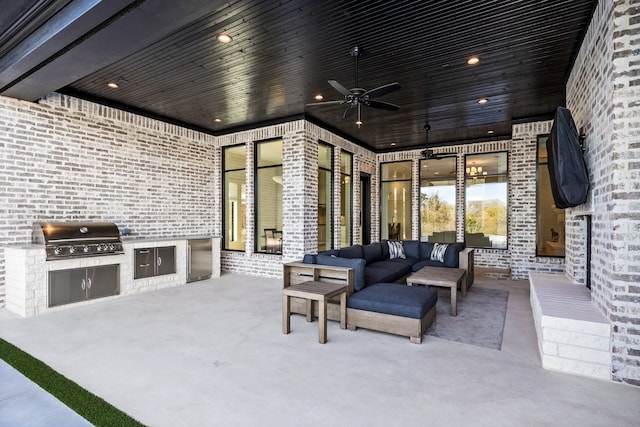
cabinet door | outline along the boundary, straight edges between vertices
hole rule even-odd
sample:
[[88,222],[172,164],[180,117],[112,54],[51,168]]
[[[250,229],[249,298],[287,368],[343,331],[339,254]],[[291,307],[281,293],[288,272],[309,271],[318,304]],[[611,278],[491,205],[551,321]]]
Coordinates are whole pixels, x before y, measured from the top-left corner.
[[102,266],[90,268],[87,269],[87,277],[86,281],[87,285],[87,298],[91,299],[109,296],[118,295],[119,293],[119,265],[108,265],[106,266]]
[[134,257],[135,259],[134,279],[139,279],[153,276],[155,271],[155,267],[154,250],[150,248],[146,248],[144,249],[136,249]]
[[48,296],[48,306],[51,307],[86,300],[86,289],[87,285],[86,278],[86,271],[83,267],[79,269],[74,269],[55,271],[49,271]]
[[162,247],[156,248],[157,254],[156,256],[157,270],[156,274],[159,275],[172,274],[176,272],[175,253],[175,245],[170,247]]

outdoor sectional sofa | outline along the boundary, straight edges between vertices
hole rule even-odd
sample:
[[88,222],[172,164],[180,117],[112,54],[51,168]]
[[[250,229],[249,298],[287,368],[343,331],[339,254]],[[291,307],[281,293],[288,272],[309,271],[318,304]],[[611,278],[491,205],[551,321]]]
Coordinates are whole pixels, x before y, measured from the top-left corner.
[[[284,286],[310,280],[344,283],[348,286],[347,327],[352,330],[361,327],[410,337],[412,342],[420,343],[425,332],[435,319],[435,304],[438,296],[434,291],[420,287],[396,286],[404,283],[408,275],[426,266],[466,269],[466,276],[461,286],[470,287],[473,282],[473,249],[467,248],[461,243],[449,244],[445,247],[428,242],[405,240],[400,245],[395,241],[376,242],[369,245],[355,245],[350,247],[313,254],[305,255],[302,262],[288,263],[284,265]],[[291,313],[307,314],[306,301],[294,298],[291,302]],[[326,316],[333,320],[340,320],[340,315],[337,303],[329,303]],[[439,247],[438,254],[434,257],[434,249]],[[397,252],[398,245],[402,248],[401,254]]]

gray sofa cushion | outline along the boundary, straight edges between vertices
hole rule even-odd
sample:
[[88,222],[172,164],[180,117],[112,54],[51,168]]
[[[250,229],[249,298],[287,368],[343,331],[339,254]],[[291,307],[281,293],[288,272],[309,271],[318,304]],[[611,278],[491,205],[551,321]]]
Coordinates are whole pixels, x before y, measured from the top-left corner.
[[403,242],[403,246],[405,251],[406,257],[417,259],[420,259],[420,242],[416,240],[405,240],[401,242]]
[[429,259],[425,259],[427,260],[423,260],[416,262],[418,263],[413,264],[411,268],[412,272],[415,272],[426,266],[437,267],[446,267],[443,263],[436,261],[431,260]]
[[434,243],[430,242],[420,242],[420,255],[419,259],[422,260],[426,260],[430,259],[430,256],[432,252],[434,245]]
[[448,246],[444,256],[444,263],[445,267],[458,268],[459,264],[459,253],[464,249],[465,245],[461,243],[450,243]]
[[335,249],[331,249],[326,251],[318,253],[318,255],[333,256],[337,257],[338,255],[339,257],[339,251]]
[[316,256],[317,264],[323,265],[344,267],[353,268],[354,270],[354,290],[359,291],[365,288],[366,284],[364,278],[364,268],[367,262],[363,259],[353,259],[329,256],[320,254]]
[[382,259],[388,259],[389,257],[389,255],[388,240],[382,240],[381,243],[382,255]]
[[316,264],[316,256],[318,255],[312,254],[304,254],[303,259],[303,263],[310,264]]
[[367,263],[368,264],[378,261],[383,259],[382,244],[378,242],[362,246],[363,256]]
[[430,309],[434,307],[437,301],[437,293],[433,290],[426,287],[408,286],[390,283],[378,283],[367,287],[361,291],[350,296],[348,300],[348,307],[356,309],[388,314],[393,315],[421,319]]
[[[368,285],[381,282],[393,282],[402,278],[411,272],[411,265],[418,260],[404,258],[406,259],[387,259],[375,262],[366,266],[365,273],[365,279]],[[376,278],[376,272],[378,275]]]
[[391,269],[373,265],[367,265],[364,271],[365,282],[367,286],[369,286],[381,282],[394,282],[405,276],[400,270],[391,270]]
[[339,249],[338,252],[338,256],[345,258],[353,259],[360,258],[360,259],[364,258],[362,246],[360,245],[355,245],[348,247]]

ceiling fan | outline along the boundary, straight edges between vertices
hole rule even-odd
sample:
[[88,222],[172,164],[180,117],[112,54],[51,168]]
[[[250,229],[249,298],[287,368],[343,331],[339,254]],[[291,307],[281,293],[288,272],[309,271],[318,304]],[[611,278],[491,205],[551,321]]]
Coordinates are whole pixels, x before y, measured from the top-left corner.
[[347,107],[343,114],[343,120],[349,117],[357,110],[359,119],[355,122],[358,126],[362,124],[361,115],[361,106],[363,105],[374,108],[392,111],[396,111],[400,108],[398,105],[382,101],[372,99],[385,95],[401,88],[400,84],[396,82],[387,84],[370,90],[358,87],[358,58],[362,51],[357,45],[350,50],[351,56],[355,57],[356,66],[355,69],[355,87],[351,89],[347,89],[335,80],[328,80],[328,83],[337,91],[344,96],[344,100],[336,100],[305,104],[309,106],[340,104],[346,104]]
[[439,160],[445,157],[456,155],[456,153],[434,153],[432,149],[429,148],[428,134],[431,127],[428,123],[424,127],[426,135],[425,148],[421,153],[421,159],[434,160]]

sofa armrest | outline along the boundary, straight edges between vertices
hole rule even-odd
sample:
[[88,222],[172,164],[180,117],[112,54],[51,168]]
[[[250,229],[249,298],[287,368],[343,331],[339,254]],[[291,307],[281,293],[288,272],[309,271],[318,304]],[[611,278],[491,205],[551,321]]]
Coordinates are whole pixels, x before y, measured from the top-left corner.
[[287,287],[291,285],[301,283],[307,281],[318,281],[332,283],[346,284],[348,288],[347,294],[350,295],[354,292],[354,270],[353,268],[304,263],[300,262],[291,262],[283,264],[283,287]]
[[466,288],[468,289],[473,284],[474,280],[474,248],[466,248],[459,252],[459,268],[466,270]]

